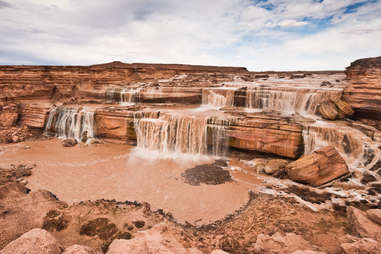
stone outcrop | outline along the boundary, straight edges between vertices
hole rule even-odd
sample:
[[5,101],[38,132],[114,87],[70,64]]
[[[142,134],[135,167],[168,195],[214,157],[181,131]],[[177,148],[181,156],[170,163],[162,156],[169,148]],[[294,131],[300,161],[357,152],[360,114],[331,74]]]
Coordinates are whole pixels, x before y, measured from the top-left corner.
[[356,115],[363,118],[381,119],[381,57],[376,57],[374,58],[370,58],[362,59],[352,62],[350,66],[346,70],[347,77],[349,83],[344,92],[344,97],[356,111]]
[[304,155],[299,159],[293,162],[289,163],[286,167],[286,171],[290,179],[299,182],[308,184],[314,186],[319,186],[326,183],[331,181],[339,177],[348,173],[348,168],[344,160],[337,151],[334,147],[329,146],[320,149],[316,151],[309,155]]
[[36,253],[45,254],[61,254],[63,249],[63,248],[50,233],[42,229],[36,228],[22,235],[22,236],[8,244],[5,248],[0,251],[0,254],[32,254]]
[[237,118],[230,120],[228,131],[229,141],[229,146],[233,148],[244,150],[248,150],[274,154],[290,158],[297,158],[303,153],[303,149],[302,126],[289,119],[263,115],[259,115],[257,116],[253,116],[246,118]]

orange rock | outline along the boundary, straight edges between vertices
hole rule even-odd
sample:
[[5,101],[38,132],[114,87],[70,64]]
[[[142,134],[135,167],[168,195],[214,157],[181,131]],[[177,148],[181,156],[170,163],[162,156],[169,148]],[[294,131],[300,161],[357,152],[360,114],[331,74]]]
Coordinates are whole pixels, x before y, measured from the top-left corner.
[[361,59],[351,63],[351,65],[345,70],[349,81],[349,83],[344,92],[344,99],[352,106],[359,116],[367,118],[381,119],[381,57],[371,58]]
[[325,119],[332,120],[336,120],[339,116],[339,111],[334,103],[330,101],[329,101],[320,105],[318,108],[320,115]]
[[30,127],[37,128],[44,128],[45,122],[47,118],[51,105],[48,103],[36,103],[34,104],[30,104],[26,105],[21,114],[21,119],[22,123]]
[[2,112],[4,113],[0,113],[0,127],[9,127],[13,126],[16,122],[18,118],[18,113],[14,112]]
[[339,177],[348,173],[348,168],[344,160],[336,150],[333,146],[329,146],[320,149],[314,152],[310,155],[304,155],[299,159],[291,163],[286,166],[286,171],[290,179],[299,182],[308,184],[314,186],[319,186],[326,183],[331,181]]
[[246,150],[256,151],[270,153],[290,158],[298,158],[303,151],[302,127],[289,119],[283,119],[278,117],[261,115],[259,116],[248,118],[240,118],[234,119],[230,122],[228,134],[230,147]]

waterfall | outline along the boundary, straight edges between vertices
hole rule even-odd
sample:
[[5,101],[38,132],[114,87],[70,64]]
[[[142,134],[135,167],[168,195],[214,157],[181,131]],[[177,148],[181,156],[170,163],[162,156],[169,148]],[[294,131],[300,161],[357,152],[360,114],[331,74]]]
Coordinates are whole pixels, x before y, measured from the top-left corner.
[[223,127],[218,127],[214,126],[208,127],[208,117],[195,115],[191,115],[172,113],[163,113],[156,118],[139,118],[142,113],[137,113],[134,121],[138,147],[151,150],[157,150],[164,153],[178,153],[201,154],[205,154],[222,155],[224,138],[220,138],[223,132]]
[[276,90],[266,87],[254,87],[256,88],[251,88],[246,91],[246,108],[266,112],[278,112],[287,115],[298,113],[304,115],[316,115],[318,105],[334,97],[340,97],[342,91],[305,91],[301,89],[300,91]]
[[86,142],[91,140],[95,138],[94,127],[94,111],[89,111],[88,109],[84,108],[79,109],[75,108],[63,107],[54,107],[49,113],[48,119],[44,131],[46,135],[52,135],[56,136],[60,138],[69,139],[74,139],[80,142]]
[[202,94],[202,104],[204,105],[208,105],[212,106],[216,108],[229,107],[233,106],[234,100],[234,93],[236,89],[237,88],[231,88],[233,89],[227,88],[215,88],[213,89],[203,89]]
[[230,124],[231,123],[227,120],[223,119],[219,119],[215,117],[210,117],[208,120],[207,133],[208,153],[214,155],[225,156],[227,153],[229,145],[229,138],[227,134],[227,128]]
[[314,151],[325,146],[334,146],[343,157],[349,166],[353,168],[368,168],[375,163],[379,155],[379,150],[372,140],[362,132],[352,127],[341,124],[325,122],[326,121],[317,121],[316,123],[304,126],[303,134],[305,154],[310,154]]
[[126,106],[134,104],[137,100],[139,93],[140,89],[136,88],[135,89],[131,88],[108,88],[105,94],[107,104],[108,103],[118,103],[122,105]]

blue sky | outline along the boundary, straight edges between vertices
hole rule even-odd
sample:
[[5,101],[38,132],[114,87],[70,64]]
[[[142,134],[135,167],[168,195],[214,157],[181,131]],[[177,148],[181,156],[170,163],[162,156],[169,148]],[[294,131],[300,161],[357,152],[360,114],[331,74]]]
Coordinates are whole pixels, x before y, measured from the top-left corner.
[[114,61],[133,62],[179,63],[232,66],[244,66],[252,70],[305,70],[344,69],[354,59],[381,55],[381,0],[215,0],[211,1],[197,0],[188,1],[168,0],[109,0],[105,1],[81,0],[0,0],[0,64],[47,64],[84,65]]

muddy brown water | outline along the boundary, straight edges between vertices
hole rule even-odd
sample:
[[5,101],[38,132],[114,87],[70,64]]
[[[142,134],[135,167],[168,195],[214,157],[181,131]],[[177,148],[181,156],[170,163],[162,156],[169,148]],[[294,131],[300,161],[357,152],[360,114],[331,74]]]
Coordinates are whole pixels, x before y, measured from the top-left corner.
[[[159,153],[143,151],[131,146],[120,144],[79,145],[69,148],[63,147],[60,141],[56,139],[47,140],[31,141],[16,144],[0,146],[0,167],[7,167],[11,164],[36,164],[32,176],[27,179],[28,183],[27,187],[33,190],[44,189],[51,191],[61,200],[70,203],[86,200],[113,199],[120,201],[144,201],[150,203],[153,209],[161,209],[172,214],[178,221],[200,224],[211,222],[222,218],[238,209],[247,202],[250,186],[239,181],[226,182],[218,185],[207,185],[193,186],[185,183],[181,175],[185,170],[202,164],[215,162],[213,158],[206,156],[172,156],[164,157]],[[252,183],[257,180],[251,179]]]

